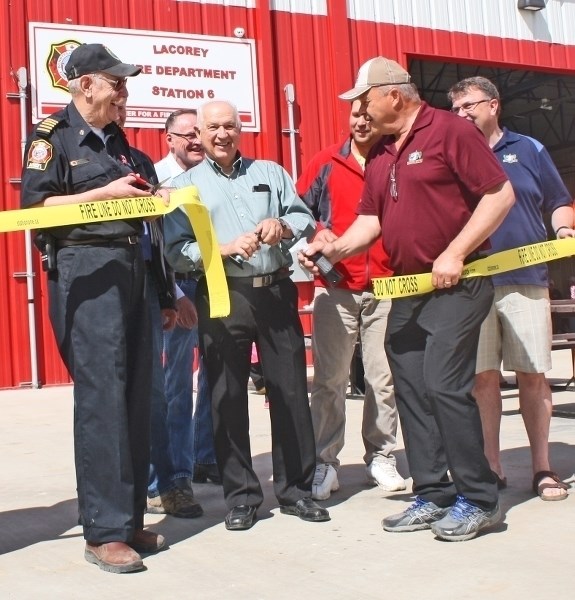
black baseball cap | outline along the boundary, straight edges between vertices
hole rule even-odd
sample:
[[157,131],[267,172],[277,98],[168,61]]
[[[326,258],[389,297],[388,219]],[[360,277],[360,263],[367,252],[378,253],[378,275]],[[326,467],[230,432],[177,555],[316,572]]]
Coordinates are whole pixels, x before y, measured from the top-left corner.
[[124,63],[105,46],[97,43],[83,44],[79,46],[71,53],[69,58],[65,67],[65,72],[68,80],[72,80],[87,74],[98,72],[103,72],[121,78],[135,76],[141,72],[141,67]]

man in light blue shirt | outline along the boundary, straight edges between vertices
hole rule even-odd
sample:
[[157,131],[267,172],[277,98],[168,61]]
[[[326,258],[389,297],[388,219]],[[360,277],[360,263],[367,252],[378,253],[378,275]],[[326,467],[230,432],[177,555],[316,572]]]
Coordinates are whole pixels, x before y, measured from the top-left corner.
[[[329,513],[310,498],[315,466],[315,446],[307,393],[304,339],[297,309],[297,288],[289,277],[292,260],[289,249],[297,240],[312,233],[315,227],[314,218],[299,197],[287,172],[274,162],[244,158],[238,150],[241,124],[236,107],[226,101],[210,101],[199,108],[196,128],[206,155],[204,161],[172,181],[175,187],[197,186],[203,202],[209,210],[226,272],[232,311],[227,318],[210,318],[208,292],[205,277],[199,280],[196,295],[200,341],[212,396],[212,409],[216,455],[229,512],[226,518],[226,527],[231,530],[249,529],[255,521],[257,508],[263,501],[262,489],[252,466],[250,446],[247,386],[249,376],[252,342],[257,344],[270,404],[274,489],[282,513],[295,515],[306,521],[328,521]],[[194,231],[184,212],[177,209],[165,219],[166,255],[176,272],[205,271]]]

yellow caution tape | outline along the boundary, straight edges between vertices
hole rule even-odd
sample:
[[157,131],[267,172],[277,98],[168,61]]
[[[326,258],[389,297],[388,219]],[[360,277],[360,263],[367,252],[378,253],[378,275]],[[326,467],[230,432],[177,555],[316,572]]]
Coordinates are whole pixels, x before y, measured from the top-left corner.
[[34,207],[25,209],[0,212],[0,232],[15,231],[29,229],[45,229],[60,226],[143,217],[148,217],[168,214],[180,206],[187,203],[201,203],[196,187],[192,186],[173,191],[170,196],[170,205],[166,207],[160,197],[156,196],[106,200],[100,201],[44,207]]
[[228,316],[230,312],[230,304],[227,282],[216,236],[206,207],[202,204],[196,188],[191,186],[170,192],[170,206],[165,206],[162,199],[156,196],[106,200],[102,201],[44,207],[34,207],[25,209],[0,212],[0,232],[16,231],[30,229],[45,229],[59,226],[136,218],[146,218],[165,215],[180,207],[185,211],[193,226],[205,268],[210,300],[210,314],[211,318]]
[[[494,275],[529,266],[575,255],[575,238],[565,238],[559,240],[536,243],[496,253],[465,265],[461,278]],[[428,293],[435,290],[431,282],[432,277],[431,273],[411,275],[372,279],[375,298],[382,299],[399,298]]]
[[[207,209],[199,200],[196,193],[197,201],[182,203],[182,207],[192,224],[202,258],[207,281],[211,318],[225,317],[230,314],[230,301],[228,285],[216,235]],[[188,188],[183,188],[170,194],[170,205],[176,196]]]

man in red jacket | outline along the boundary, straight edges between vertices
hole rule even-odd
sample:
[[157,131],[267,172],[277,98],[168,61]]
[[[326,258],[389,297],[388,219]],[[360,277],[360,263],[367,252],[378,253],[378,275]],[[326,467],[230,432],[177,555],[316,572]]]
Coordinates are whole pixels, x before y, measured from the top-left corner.
[[[392,275],[382,244],[375,244],[368,250],[341,261],[335,267],[345,276],[336,287],[327,287],[322,279],[316,278],[313,317],[313,336],[314,376],[311,394],[311,410],[316,442],[316,468],[311,497],[323,501],[339,488],[337,473],[339,465],[338,455],[344,444],[346,390],[350,364],[356,342],[360,342],[365,374],[365,396],[362,428],[368,481],[387,491],[405,490],[406,484],[397,471],[393,452],[396,446],[397,414],[391,375],[386,355],[382,348],[391,301],[376,300],[372,292],[371,278]],[[315,240],[333,241],[355,221],[357,205],[363,188],[363,173],[367,155],[381,135],[375,124],[360,113],[361,101],[353,101],[350,114],[350,134],[347,139],[320,152],[310,161],[297,183],[297,191],[314,215],[318,224]]]

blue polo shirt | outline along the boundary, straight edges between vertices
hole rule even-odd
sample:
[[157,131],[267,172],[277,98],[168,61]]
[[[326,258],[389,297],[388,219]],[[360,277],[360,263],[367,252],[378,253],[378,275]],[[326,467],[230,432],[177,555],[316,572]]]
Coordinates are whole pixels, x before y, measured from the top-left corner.
[[[540,142],[532,138],[512,132],[504,128],[502,137],[493,150],[509,179],[515,192],[516,201],[500,227],[490,236],[491,253],[548,240],[543,218],[543,214],[550,214],[560,207],[572,205],[572,200],[548,152]],[[544,263],[492,276],[494,285],[529,285],[548,286],[548,266]]]

